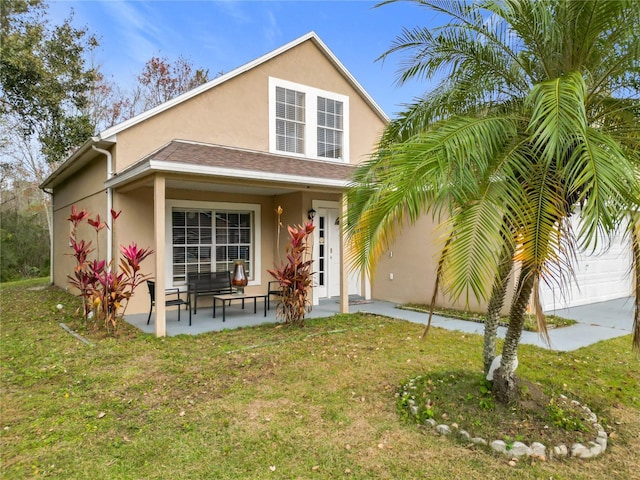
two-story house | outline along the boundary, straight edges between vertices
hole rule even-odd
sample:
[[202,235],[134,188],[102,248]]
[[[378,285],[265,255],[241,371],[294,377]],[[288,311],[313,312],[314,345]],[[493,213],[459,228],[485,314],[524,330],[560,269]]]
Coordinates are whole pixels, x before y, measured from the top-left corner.
[[[365,294],[369,285],[362,275],[348,271],[339,219],[343,206],[343,195],[354,165],[369,155],[388,120],[385,114],[322,41],[312,32],[174,99],[91,137],[41,185],[52,195],[54,232],[53,247],[53,283],[65,287],[74,263],[69,250],[69,215],[72,204],[108,219],[111,208],[123,213],[100,242],[101,251],[117,257],[117,246],[132,243],[153,248],[155,254],[144,262],[144,271],[153,274],[159,286],[184,288],[187,272],[231,270],[235,259],[245,260],[250,281],[246,291],[265,291],[270,276],[267,272],[278,259],[276,207],[284,208],[282,224],[302,224],[315,211],[313,249],[315,280],[312,300],[339,295],[343,311],[347,308],[348,294]],[[145,289],[140,289],[131,301],[127,314],[148,311],[149,299]],[[166,335],[165,309],[157,309],[156,335]],[[91,240],[96,236],[88,228],[83,235]],[[163,292],[158,293],[157,304],[164,304]],[[286,244],[286,231],[280,249]]]

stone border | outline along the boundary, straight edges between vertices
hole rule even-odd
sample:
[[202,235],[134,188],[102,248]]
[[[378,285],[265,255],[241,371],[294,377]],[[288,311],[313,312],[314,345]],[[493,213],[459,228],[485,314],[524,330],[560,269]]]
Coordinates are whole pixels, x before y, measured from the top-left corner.
[[[575,400],[570,400],[572,405],[579,406],[585,411],[589,421],[597,431],[597,437],[586,446],[580,443],[575,443],[569,448],[563,444],[555,446],[551,449],[539,442],[533,442],[529,446],[522,442],[517,441],[508,444],[503,440],[494,440],[489,444],[487,440],[479,437],[472,437],[469,432],[460,429],[455,422],[450,426],[446,424],[439,424],[432,418],[425,420],[425,424],[432,427],[441,435],[446,436],[455,432],[457,436],[475,445],[489,446],[494,451],[516,459],[520,457],[529,457],[543,461],[554,458],[574,457],[583,459],[596,457],[606,451],[608,439],[607,433],[599,423],[596,414],[591,411],[589,407]],[[415,402],[415,397],[410,396],[408,402],[410,414],[414,417],[418,415],[419,409]],[[410,389],[413,385],[414,378],[406,384]],[[558,396],[564,400],[569,400],[562,394]]]

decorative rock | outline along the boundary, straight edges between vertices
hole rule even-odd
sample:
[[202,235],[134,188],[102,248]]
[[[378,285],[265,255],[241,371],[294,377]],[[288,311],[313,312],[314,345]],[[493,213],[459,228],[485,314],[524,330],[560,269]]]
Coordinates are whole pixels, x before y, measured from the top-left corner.
[[572,445],[571,450],[571,455],[572,457],[583,458],[589,458],[593,456],[590,451],[590,449],[579,443],[576,443]]
[[[564,444],[553,447],[549,454],[549,458],[570,456],[583,459],[596,457],[606,451],[609,437],[607,433],[599,422],[596,414],[592,412],[587,405],[581,405],[577,400],[570,400],[572,405],[578,406],[584,411],[587,421],[592,424],[597,433],[597,437],[586,446],[580,443],[574,443],[569,450]],[[506,443],[502,440],[494,440],[490,445],[493,450],[510,457],[509,464],[514,465],[520,457],[528,456],[543,462],[547,460],[547,447],[541,443],[533,442],[530,447],[521,442]],[[435,419],[429,418],[424,420],[424,424],[435,428],[440,435],[450,435],[453,429],[458,436],[466,441],[476,445],[486,446],[488,441],[479,437],[472,437],[468,431],[459,429],[458,423],[446,424],[438,424]],[[418,417],[419,408],[413,395],[407,401],[411,415]],[[500,365],[501,357],[497,356],[493,361],[492,368],[487,376],[488,381],[493,379],[493,373]],[[448,421],[449,417],[446,413],[441,416],[444,421]],[[409,397],[409,393],[406,391],[402,394],[403,398]],[[562,394],[558,396],[564,400],[569,400],[566,396]],[[412,381],[408,388],[416,389]],[[517,365],[516,358],[514,370]],[[613,439],[614,432],[610,435]],[[400,396],[396,392],[396,397]]]
[[585,411],[587,418],[588,421],[594,424],[598,421],[597,417],[588,407],[584,406],[583,407],[583,408]]
[[546,446],[538,442],[533,442],[531,445],[532,454],[530,455],[539,458],[546,458]]
[[437,432],[443,435],[447,435],[451,433],[450,427],[448,425],[442,424],[436,426],[436,430],[439,431]]
[[506,443],[502,440],[495,440],[491,443],[491,447],[495,452],[506,454],[507,452],[507,448]]
[[601,454],[603,450],[600,444],[593,442],[589,442],[589,449],[591,456],[595,457]]
[[508,451],[507,453],[514,456],[514,457],[531,456],[532,452],[531,448],[522,442],[516,441]]
[[555,446],[553,450],[555,455],[560,456],[567,456],[568,454],[568,450],[566,446],[567,445],[562,444],[558,446]]
[[595,440],[595,444],[596,442],[601,448],[601,453],[605,452],[607,448],[607,438],[598,436]]

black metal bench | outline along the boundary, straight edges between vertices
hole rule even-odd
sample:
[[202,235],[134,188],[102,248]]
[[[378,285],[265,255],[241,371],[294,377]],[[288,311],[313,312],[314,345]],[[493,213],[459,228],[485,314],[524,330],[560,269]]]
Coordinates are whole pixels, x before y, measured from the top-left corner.
[[225,294],[234,292],[231,283],[231,275],[229,271],[218,271],[220,272],[192,273],[187,273],[188,294],[193,297],[193,313],[197,315],[197,298],[203,296],[208,296],[212,297],[215,295]]

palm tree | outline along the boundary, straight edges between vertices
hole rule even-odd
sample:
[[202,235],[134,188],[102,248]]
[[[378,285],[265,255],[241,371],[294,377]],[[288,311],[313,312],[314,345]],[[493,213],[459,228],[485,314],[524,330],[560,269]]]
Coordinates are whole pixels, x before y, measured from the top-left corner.
[[[573,257],[578,248],[596,248],[599,239],[612,235],[640,205],[640,103],[636,81],[640,73],[640,9],[630,0],[490,0],[475,3],[414,0],[422,7],[450,17],[448,24],[430,31],[425,28],[405,29],[381,59],[397,52],[409,52],[398,77],[401,84],[415,77],[432,78],[440,73],[443,79],[436,88],[414,102],[388,126],[373,157],[358,168],[349,195],[348,234],[353,243],[356,264],[372,272],[381,253],[390,245],[400,228],[429,213],[439,220],[443,239],[437,283],[453,298],[472,295],[488,301],[490,317],[496,319],[506,294],[506,281],[515,261],[519,271],[511,306],[501,365],[495,377],[494,390],[500,400],[507,401],[515,395],[514,363],[530,298],[538,308],[538,285],[542,281],[564,285],[572,276]],[[489,325],[485,337],[485,367],[495,353],[495,326]],[[574,232],[568,218],[580,214],[581,228]],[[634,335],[634,346],[640,346],[640,335]],[[544,327],[544,317],[538,313],[538,323]]]

